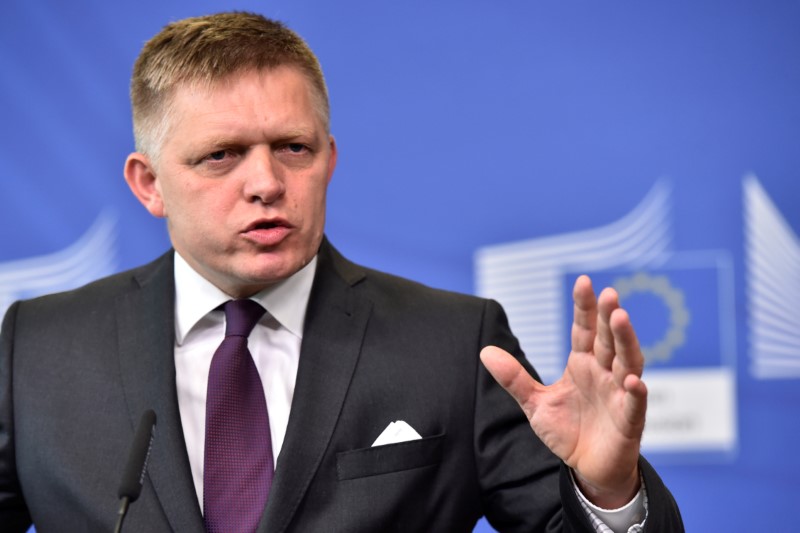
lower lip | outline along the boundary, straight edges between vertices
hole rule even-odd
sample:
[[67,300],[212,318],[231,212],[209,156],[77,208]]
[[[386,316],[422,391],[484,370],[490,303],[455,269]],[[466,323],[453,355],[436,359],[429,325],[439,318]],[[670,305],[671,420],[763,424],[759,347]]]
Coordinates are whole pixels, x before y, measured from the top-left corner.
[[274,246],[280,243],[288,236],[290,229],[284,226],[278,226],[267,229],[256,229],[245,232],[243,235],[250,240],[258,244],[265,246]]

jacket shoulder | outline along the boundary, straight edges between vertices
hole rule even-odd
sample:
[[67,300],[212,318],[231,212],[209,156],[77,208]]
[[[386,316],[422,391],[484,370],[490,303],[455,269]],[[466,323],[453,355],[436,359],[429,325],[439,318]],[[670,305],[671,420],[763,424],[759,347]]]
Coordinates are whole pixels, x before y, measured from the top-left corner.
[[387,303],[396,308],[407,306],[419,308],[432,306],[439,310],[443,307],[457,309],[466,308],[472,310],[484,308],[489,300],[472,295],[431,287],[410,279],[356,264],[343,256],[326,241],[320,251],[321,268],[333,270],[338,277],[358,292],[369,298],[376,304]]
[[66,291],[44,295],[19,302],[19,309],[28,312],[39,313],[54,312],[62,314],[69,313],[71,308],[83,310],[97,306],[107,305],[115,298],[150,283],[160,281],[170,283],[173,278],[173,252],[170,251],[150,263],[96,280],[78,288]]

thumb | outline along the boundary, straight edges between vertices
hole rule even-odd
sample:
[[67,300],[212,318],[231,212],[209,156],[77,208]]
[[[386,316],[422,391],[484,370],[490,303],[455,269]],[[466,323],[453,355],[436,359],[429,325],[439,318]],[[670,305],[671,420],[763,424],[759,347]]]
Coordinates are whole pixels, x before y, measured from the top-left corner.
[[480,359],[488,371],[494,378],[520,405],[530,420],[535,404],[534,396],[539,391],[544,389],[544,385],[540,384],[531,376],[517,359],[503,349],[493,346],[487,346],[480,351]]

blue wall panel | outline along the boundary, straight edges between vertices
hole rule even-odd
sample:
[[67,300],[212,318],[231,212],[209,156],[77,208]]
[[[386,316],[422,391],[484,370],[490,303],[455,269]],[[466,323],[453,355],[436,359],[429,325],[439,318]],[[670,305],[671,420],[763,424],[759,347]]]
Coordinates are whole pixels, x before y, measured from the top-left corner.
[[[696,253],[724,261],[671,279],[690,293],[697,319],[687,331],[687,346],[709,346],[719,357],[697,352],[697,361],[727,361],[734,377],[734,444],[723,453],[655,449],[650,456],[674,492],[690,531],[783,530],[800,495],[800,457],[797,453],[800,350],[797,320],[789,313],[800,297],[800,148],[800,4],[792,1],[620,2],[437,2],[299,1],[288,3],[244,1],[34,2],[16,0],[6,4],[0,23],[0,101],[4,102],[0,146],[0,312],[12,300],[150,261],[170,245],[162,221],[152,219],[130,194],[122,178],[122,163],[133,146],[127,92],[130,69],[142,43],[171,20],[230,8],[256,10],[285,21],[309,41],[325,68],[332,101],[332,127],[341,154],[331,187],[327,235],[351,259],[440,287],[466,292],[479,291],[480,256],[505,243],[525,243],[538,251],[549,242],[607,227],[631,213],[658,183],[667,184],[664,251],[674,263]],[[638,322],[661,321],[656,310],[633,317]],[[697,330],[715,333],[706,344],[694,344]],[[708,303],[722,291],[730,292],[722,304]],[[640,267],[628,263],[622,269],[632,274]],[[70,257],[92,257],[91,266]],[[601,277],[605,267],[588,265]],[[724,288],[712,280],[731,279]],[[574,274],[564,265],[563,280]],[[780,268],[758,270],[762,263]]]

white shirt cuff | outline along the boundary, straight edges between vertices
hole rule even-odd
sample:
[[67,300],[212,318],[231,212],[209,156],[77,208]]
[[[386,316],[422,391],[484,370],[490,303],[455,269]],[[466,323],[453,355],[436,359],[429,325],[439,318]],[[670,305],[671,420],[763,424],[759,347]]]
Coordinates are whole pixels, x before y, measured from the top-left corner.
[[621,508],[608,510],[598,507],[588,500],[578,487],[571,469],[570,474],[575,491],[583,508],[590,520],[595,530],[599,533],[634,533],[642,530],[646,521],[648,504],[645,484],[640,475],[641,488],[634,498]]

